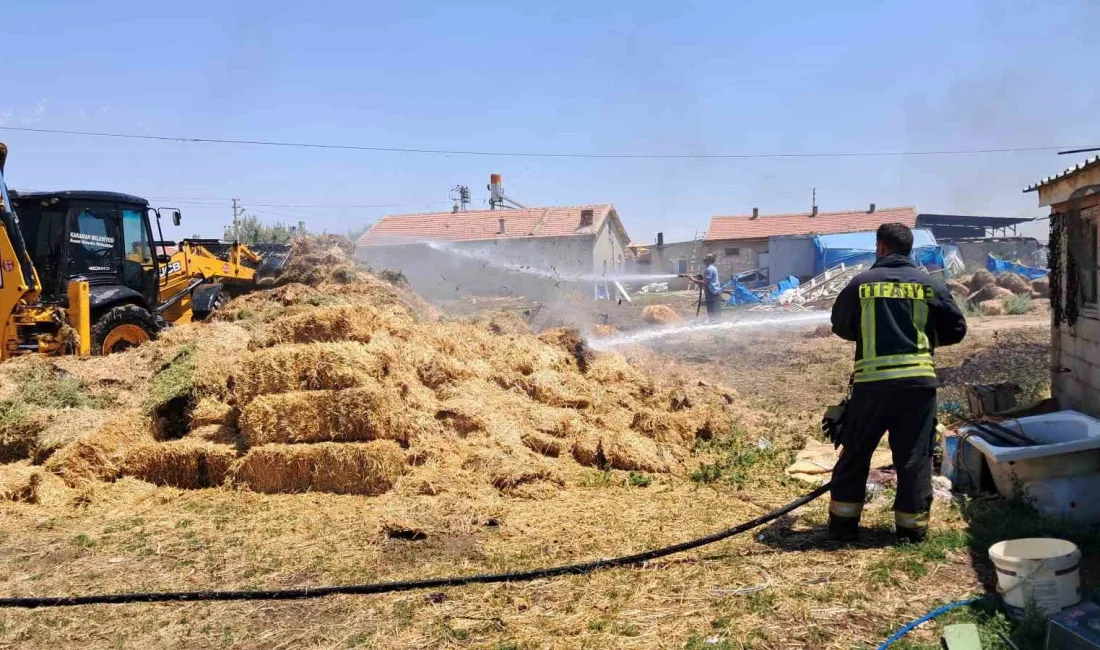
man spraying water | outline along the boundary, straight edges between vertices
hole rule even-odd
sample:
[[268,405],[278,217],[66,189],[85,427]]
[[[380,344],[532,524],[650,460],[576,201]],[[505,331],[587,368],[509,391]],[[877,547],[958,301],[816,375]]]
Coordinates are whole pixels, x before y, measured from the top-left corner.
[[715,265],[716,257],[713,253],[709,253],[704,256],[703,261],[706,266],[703,275],[689,276],[689,280],[701,289],[703,300],[706,306],[708,322],[717,320],[720,314],[722,298],[721,284],[718,271]]
[[829,524],[831,536],[845,542],[857,538],[872,454],[887,429],[898,483],[894,506],[896,531],[900,541],[919,541],[926,538],[932,501],[932,450],[934,443],[937,380],[933,358],[935,346],[960,343],[967,332],[965,319],[943,282],[916,268],[909,258],[913,243],[912,231],[901,223],[882,224],[877,233],[877,259],[872,268],[856,276],[840,293],[832,310],[832,331],[843,339],[856,342],[855,363],[849,400],[828,412],[822,426],[835,445],[844,447],[833,471]]

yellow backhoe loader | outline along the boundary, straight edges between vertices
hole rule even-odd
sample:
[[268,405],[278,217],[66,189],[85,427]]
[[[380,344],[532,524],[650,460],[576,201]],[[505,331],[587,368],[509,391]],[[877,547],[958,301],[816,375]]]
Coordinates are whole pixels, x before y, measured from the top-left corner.
[[169,242],[152,238],[154,220],[159,234],[162,212],[178,226],[182,217],[177,209],[152,209],[144,198],[112,192],[78,191],[9,193],[2,174],[8,149],[0,142],[0,326],[0,360],[23,354],[109,354],[143,343],[171,324],[200,320],[219,307],[226,296],[255,288],[262,277],[274,275],[286,262],[290,247],[269,245],[252,250],[242,244],[198,239]]

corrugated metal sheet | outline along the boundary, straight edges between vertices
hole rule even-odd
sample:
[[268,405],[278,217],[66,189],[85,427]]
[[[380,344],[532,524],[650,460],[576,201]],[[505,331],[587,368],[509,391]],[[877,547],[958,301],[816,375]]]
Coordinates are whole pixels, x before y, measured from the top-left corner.
[[1054,182],[1061,180],[1073,174],[1090,169],[1100,164],[1100,155],[1096,155],[1089,159],[1087,159],[1083,162],[1071,167],[1056,175],[1049,176],[1023,190],[1024,193],[1035,191]]

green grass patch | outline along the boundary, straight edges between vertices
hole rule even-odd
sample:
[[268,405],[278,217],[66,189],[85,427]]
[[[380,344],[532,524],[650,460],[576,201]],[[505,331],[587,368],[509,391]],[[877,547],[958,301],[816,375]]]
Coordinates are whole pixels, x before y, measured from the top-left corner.
[[648,487],[653,483],[653,477],[647,474],[635,471],[630,471],[627,477],[627,484],[632,487],[641,487],[643,488]]
[[193,343],[186,343],[170,359],[159,367],[154,376],[145,399],[145,408],[153,416],[157,437],[161,439],[173,439],[182,437],[187,431],[190,425],[190,417],[197,400],[195,392],[197,376],[197,346]]
[[773,478],[776,470],[782,469],[789,459],[789,454],[771,447],[762,448],[754,443],[745,441],[743,432],[738,430],[727,436],[715,437],[708,441],[700,441],[696,446],[696,452],[713,458],[712,462],[701,464],[688,475],[692,481],[705,484],[723,482],[738,486],[745,485],[755,474],[764,473]]
[[1005,309],[1005,313],[1009,315],[1020,315],[1028,313],[1031,309],[1032,303],[1030,296],[1024,295],[1014,295],[1004,300]]

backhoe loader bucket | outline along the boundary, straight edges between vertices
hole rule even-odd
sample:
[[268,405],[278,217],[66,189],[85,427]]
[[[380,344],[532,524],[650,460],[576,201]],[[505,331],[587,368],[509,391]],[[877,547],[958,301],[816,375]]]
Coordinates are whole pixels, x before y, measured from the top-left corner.
[[256,270],[258,279],[273,278],[279,275],[285,267],[291,255],[291,244],[257,244],[249,247],[261,260]]

